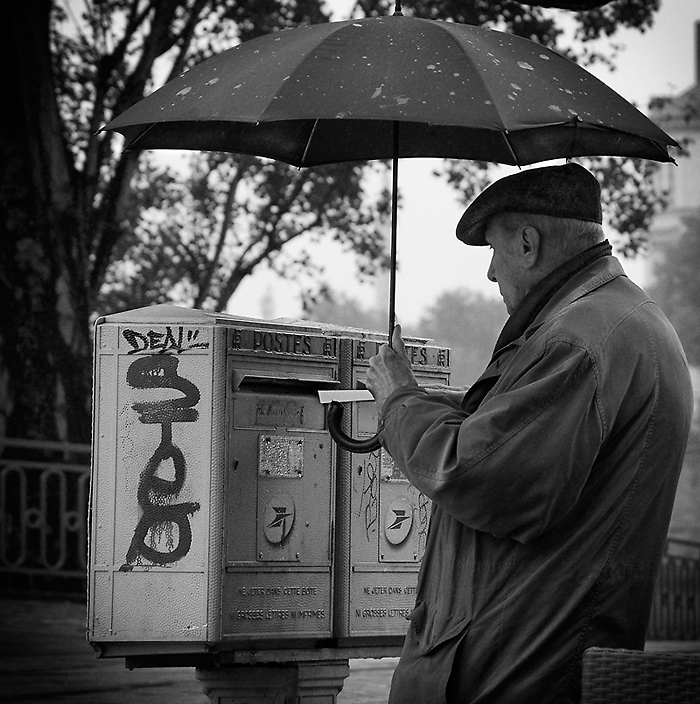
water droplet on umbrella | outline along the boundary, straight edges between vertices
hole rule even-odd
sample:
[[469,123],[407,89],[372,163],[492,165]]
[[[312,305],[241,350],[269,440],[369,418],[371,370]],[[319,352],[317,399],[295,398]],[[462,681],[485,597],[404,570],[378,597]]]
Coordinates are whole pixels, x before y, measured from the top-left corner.
[[189,93],[192,89],[192,87],[190,86],[188,86],[179,91],[176,95],[179,96],[183,96]]
[[218,82],[219,80],[219,78],[213,78],[206,83],[206,85],[212,85]]
[[547,107],[552,110],[557,112],[561,112],[561,108],[559,106],[555,105],[550,105]]
[[383,88],[383,84],[378,87],[375,90],[371,97],[374,98],[379,97],[377,96],[381,95]]
[[523,61],[518,61],[518,66],[524,69],[532,71],[535,69],[528,63]]
[[544,60],[550,60],[550,57],[545,54],[541,54],[538,56]]

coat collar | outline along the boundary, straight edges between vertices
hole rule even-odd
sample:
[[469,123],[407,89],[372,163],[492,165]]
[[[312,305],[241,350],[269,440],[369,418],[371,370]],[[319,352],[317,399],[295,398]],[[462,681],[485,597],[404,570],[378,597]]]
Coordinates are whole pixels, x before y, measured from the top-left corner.
[[607,247],[599,249],[577,266],[572,262],[568,262],[547,277],[531,291],[516,312],[509,320],[501,333],[493,355],[487,367],[479,378],[470,388],[463,399],[462,406],[468,413],[474,412],[497,382],[509,361],[523,343],[551,316],[574,301],[617,277],[626,275],[618,259],[610,254],[611,247],[606,241]]
[[611,258],[612,248],[607,240],[591,247],[575,256],[551,272],[533,287],[504,326],[495,345],[494,354],[498,351],[523,335],[548,305],[567,284],[576,278],[577,274],[588,268],[592,263],[607,257]]

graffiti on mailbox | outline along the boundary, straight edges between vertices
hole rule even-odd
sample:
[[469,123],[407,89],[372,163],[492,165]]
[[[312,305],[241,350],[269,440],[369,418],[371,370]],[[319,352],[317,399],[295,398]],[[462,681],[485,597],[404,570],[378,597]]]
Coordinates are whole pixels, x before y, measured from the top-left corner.
[[186,329],[182,326],[178,326],[174,331],[173,326],[166,325],[164,331],[151,329],[141,332],[131,329],[123,329],[122,335],[131,348],[127,354],[133,354],[152,351],[162,353],[172,351],[179,353],[189,350],[198,349],[209,349],[209,343],[199,339],[200,329]]
[[[201,398],[196,384],[178,374],[179,359],[171,355],[155,354],[134,359],[127,371],[127,385],[137,389],[172,389],[183,394],[175,398],[133,403],[132,407],[138,414],[140,423],[161,425],[161,439],[141,474],[136,498],[142,512],[121,570],[128,571],[143,558],[157,565],[164,565],[178,561],[188,553],[192,543],[192,532],[189,517],[200,509],[199,502],[170,503],[179,496],[186,478],[187,466],[182,450],[173,442],[173,423],[196,422],[200,414],[195,407]],[[159,468],[165,462],[171,462],[174,472],[172,480],[158,475]],[[177,525],[177,544],[173,532]]]
[[378,465],[379,461],[379,457],[378,453],[371,453],[366,456],[364,465],[359,465],[358,470],[363,478],[362,483],[362,487],[358,509],[358,515],[364,519],[364,523],[365,533],[368,541],[370,538],[370,534],[375,532],[377,528],[379,509],[379,469]]

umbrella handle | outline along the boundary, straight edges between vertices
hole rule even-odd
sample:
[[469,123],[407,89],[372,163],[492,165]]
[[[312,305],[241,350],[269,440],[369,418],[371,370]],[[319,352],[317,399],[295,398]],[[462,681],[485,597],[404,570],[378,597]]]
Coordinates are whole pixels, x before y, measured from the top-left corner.
[[381,445],[379,441],[379,432],[373,437],[361,440],[352,438],[343,431],[341,426],[342,416],[344,410],[342,404],[336,401],[332,401],[329,406],[327,413],[327,422],[329,432],[334,441],[342,448],[357,454],[374,452],[380,449]]

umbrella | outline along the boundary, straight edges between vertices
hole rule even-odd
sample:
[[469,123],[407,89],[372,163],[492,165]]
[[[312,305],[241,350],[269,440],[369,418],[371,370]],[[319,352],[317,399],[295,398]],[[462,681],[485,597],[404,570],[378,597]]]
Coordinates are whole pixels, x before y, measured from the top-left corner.
[[389,319],[390,340],[395,316],[396,225],[399,158],[426,156],[482,160],[523,166],[555,158],[598,155],[627,156],[672,162],[667,147],[677,144],[632,105],[582,67],[535,42],[498,31],[456,23],[404,17],[398,8],[394,16],[299,26],[252,39],[204,61],[116,117],[103,129],[120,131],[126,138],[125,149],[189,149],[234,152],[273,158],[297,166],[377,159],[393,160],[393,183]]
[[[554,158],[597,155],[630,156],[669,161],[666,147],[676,143],[622,97],[577,64],[530,40],[481,27],[396,16],[300,26],[252,39],[199,64],[121,114],[105,127],[125,134],[127,149],[177,148],[236,152],[271,157],[299,167],[380,158],[431,156],[484,160],[520,166]],[[394,145],[397,122],[401,132],[398,146]]]

